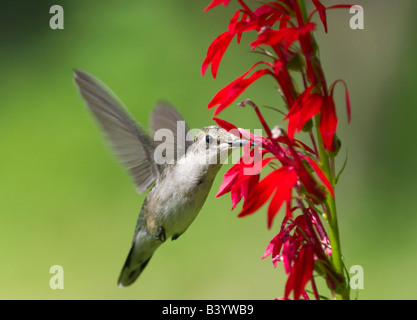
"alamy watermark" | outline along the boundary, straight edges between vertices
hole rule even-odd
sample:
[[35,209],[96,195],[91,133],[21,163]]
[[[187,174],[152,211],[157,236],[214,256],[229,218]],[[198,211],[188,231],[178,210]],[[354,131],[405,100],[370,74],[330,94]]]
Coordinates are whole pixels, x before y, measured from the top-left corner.
[[351,266],[349,272],[351,274],[349,284],[351,289],[357,290],[358,289],[363,290],[364,288],[364,270],[362,266],[358,265],[353,265],[355,266]]
[[50,268],[49,273],[54,275],[50,278],[49,284],[51,289],[55,290],[58,289],[64,289],[64,270],[62,266],[58,265],[52,265]]
[[351,29],[353,30],[357,30],[358,29],[363,30],[364,28],[364,10],[362,6],[358,5],[355,5],[350,8],[350,14],[354,14],[353,15],[350,20],[349,24]]
[[50,18],[49,25],[52,30],[60,29],[64,29],[64,11],[62,6],[58,5],[54,5],[50,7],[49,13],[53,14],[54,15]]
[[[349,22],[349,25],[352,30],[358,30],[356,29],[364,30],[364,8],[360,5],[353,5],[350,9],[350,14],[353,14]],[[60,30],[64,29],[64,10],[62,6],[58,5],[54,5],[50,7],[49,13],[54,15],[50,19],[49,24],[50,28],[53,30],[61,29]]]

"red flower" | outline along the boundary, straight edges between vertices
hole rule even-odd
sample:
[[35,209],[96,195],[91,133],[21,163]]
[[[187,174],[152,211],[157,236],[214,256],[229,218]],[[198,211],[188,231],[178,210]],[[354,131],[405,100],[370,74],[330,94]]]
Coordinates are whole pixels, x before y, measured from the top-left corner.
[[253,66],[246,72],[238,78],[225,87],[216,94],[208,105],[209,109],[217,105],[218,105],[214,114],[216,115],[228,106],[244,91],[255,81],[261,77],[267,74],[271,74],[271,71],[268,69],[261,69],[254,72],[249,78],[245,78],[258,64],[267,62],[258,62]]
[[314,254],[312,248],[309,246],[303,246],[298,253],[295,259],[285,287],[285,298],[289,298],[291,291],[294,291],[294,299],[297,300],[305,292],[304,288],[307,283],[311,278],[313,273],[314,267]]
[[309,14],[308,21],[311,21],[311,18],[314,13],[318,11],[319,12],[320,20],[321,20],[324,27],[326,34],[327,32],[327,22],[326,11],[327,9],[344,8],[350,8],[353,6],[351,5],[343,4],[326,7],[321,4],[320,1],[316,0],[312,0],[316,8],[315,10],[314,10]]
[[315,27],[315,23],[309,23],[299,28],[294,27],[280,28],[279,30],[275,30],[268,28],[259,34],[257,39],[251,43],[252,48],[262,45],[266,45],[273,46],[281,42],[282,41],[285,52],[295,41],[299,40],[300,36],[307,34],[309,32],[313,31]]
[[294,299],[298,299],[305,291],[305,287],[307,283],[312,277],[314,266],[315,253],[312,246],[309,243],[309,239],[306,235],[310,233],[306,224],[306,216],[302,215],[297,217],[293,222],[286,217],[282,224],[280,232],[274,237],[268,245],[262,259],[272,254],[272,260],[276,268],[277,261],[283,261],[286,273],[289,274],[285,289],[285,299],[289,299],[290,292],[294,291]]
[[[312,15],[317,11],[326,32],[327,28],[326,10],[332,8],[345,8],[350,6],[344,5],[324,6],[320,0],[311,0],[316,8],[308,15],[297,0],[281,0],[262,4],[255,10],[250,9],[243,0],[236,0],[242,8],[235,12],[228,25],[228,30],[215,39],[208,48],[201,70],[204,75],[209,65],[214,79],[221,60],[235,35],[239,44],[243,32],[257,31],[257,38],[249,44],[260,53],[268,57],[272,62],[261,61],[255,64],[246,72],[219,91],[208,104],[208,108],[216,107],[214,114],[216,115],[231,104],[253,83],[266,74],[272,75],[279,87],[279,92],[288,110],[283,119],[289,121],[286,129],[271,130],[257,105],[249,99],[238,104],[252,106],[266,135],[254,135],[224,120],[213,118],[222,128],[242,138],[257,142],[253,149],[250,144],[245,145],[243,158],[226,172],[217,197],[230,192],[233,209],[244,198],[243,206],[238,216],[243,217],[254,213],[269,201],[267,212],[267,226],[271,228],[274,218],[286,202],[286,211],[280,231],[270,242],[262,258],[272,255],[274,267],[281,260],[288,276],[284,299],[289,299],[292,292],[295,299],[310,299],[305,288],[310,280],[315,299],[320,299],[313,276],[314,269],[320,270],[319,274],[324,276],[330,289],[335,292],[347,282],[332,262],[330,242],[317,210],[325,200],[334,201],[334,173],[321,170],[320,165],[327,168],[333,164],[333,158],[319,150],[326,149],[331,152],[335,151],[335,138],[338,122],[334,100],[334,87],[341,81],[345,87],[346,108],[349,122],[351,118],[350,98],[346,85],[342,80],[338,80],[328,87],[318,54],[318,47],[313,35],[316,25],[312,20]],[[294,138],[313,118],[317,131],[310,132],[312,148]],[[260,180],[260,171],[268,162],[274,170]],[[221,4],[226,6],[230,0],[213,0],[205,11]],[[330,206],[322,205],[323,216],[332,217]],[[299,73],[304,89],[294,82],[294,72]],[[265,68],[252,71],[260,64],[266,64]],[[335,250],[332,257],[337,262],[338,255]],[[263,159],[268,152],[271,156]]]
[[237,22],[233,25],[233,29],[229,24],[229,31],[233,32],[236,34],[240,34],[248,31],[255,30],[259,32],[262,28],[267,27],[273,26],[278,20],[286,21],[290,19],[284,15],[283,12],[274,7],[276,5],[271,3],[263,5],[258,8],[253,12],[250,12],[243,10],[240,10],[234,14],[236,16],[240,11],[244,13],[241,21]]
[[[226,173],[223,180],[216,197],[221,196],[229,192],[231,193],[232,209],[233,210],[242,198],[247,199],[249,194],[252,194],[254,188],[259,181],[260,171],[272,158],[264,159],[258,166],[254,160],[256,158],[251,155],[249,159],[249,163],[245,163],[244,156],[230,169]],[[263,153],[259,151],[257,146],[255,146],[253,152]],[[249,143],[243,148],[246,149],[250,148]],[[243,152],[249,153],[250,151],[246,150]]]
[[332,185],[324,173],[318,165],[314,160],[306,156],[302,157],[307,160],[317,174],[320,179],[324,184],[329,191],[329,192],[333,198],[334,196],[334,191]]
[[323,103],[323,99],[320,95],[316,93],[311,93],[315,86],[311,86],[302,93],[292,107],[284,119],[284,120],[288,119],[288,135],[292,140],[295,133],[300,132],[306,123],[314,116],[319,113],[322,108]]
[[[251,214],[257,210],[272,196],[270,204],[268,208],[268,228],[271,227],[273,219],[285,200],[287,203],[287,208],[289,208],[291,197],[291,191],[297,181],[297,175],[293,167],[282,167],[279,169],[275,170],[258,183],[253,189],[249,198],[245,203],[242,210],[238,216],[241,217]],[[286,214],[289,214],[288,209]]]
[[326,9],[322,3],[318,0],[312,0],[312,1],[316,8],[319,13],[320,18],[322,22],[326,33],[327,33],[327,24]]
[[215,0],[213,1],[206,7],[204,11],[206,12],[207,11],[213,8],[214,7],[219,5],[223,3],[223,6],[227,6],[227,4],[231,1],[229,0]]
[[345,81],[339,79],[333,83],[330,89],[330,95],[332,96],[334,95],[334,91],[336,84],[338,84],[340,82],[344,85],[345,89],[346,108],[347,110],[348,122],[352,121],[351,120],[351,109],[349,92],[346,84]]
[[[316,259],[319,259],[325,273],[328,281],[334,281],[338,276],[331,272],[328,267],[327,258],[331,253],[328,244],[329,242],[328,237],[315,211],[311,209],[304,209],[302,215],[300,215],[294,220],[285,217],[282,223],[280,231],[269,243],[262,258],[263,259],[272,254],[272,262],[276,268],[278,261],[282,261],[284,265],[285,271],[289,275],[285,289],[285,299],[289,299],[290,292],[294,291],[294,299],[299,299],[302,295],[306,300],[305,287],[309,280],[311,280],[314,294],[318,298],[314,281],[312,277]],[[320,236],[321,240],[316,236],[316,232]],[[291,210],[298,209],[296,207]]]
[[[276,267],[278,262],[281,261],[280,253],[281,251],[283,239],[281,232],[280,232],[272,239],[268,245],[262,258],[263,259],[272,254],[272,261],[274,265],[274,267]],[[281,225],[284,226],[284,223]]]
[[[247,199],[248,195],[259,180],[261,169],[273,158],[268,158],[264,160],[262,158],[265,153],[265,150],[260,150],[258,145],[254,146],[253,150],[250,150],[251,146],[250,144],[246,144],[243,149],[243,155],[239,161],[227,171],[225,175],[216,197],[218,197],[230,192],[231,193],[232,211],[240,201],[243,198]],[[235,135],[242,138],[243,134],[247,137],[252,140],[256,139],[259,144],[262,145],[262,137],[257,137],[242,129],[239,129],[232,124],[224,120],[217,118],[213,118],[222,128]]]
[[[288,119],[288,135],[292,140],[295,133],[300,132],[306,123],[313,117],[321,111],[320,122],[320,131],[325,146],[330,152],[334,151],[333,140],[336,132],[338,120],[336,114],[333,96],[334,84],[331,89],[331,96],[324,97],[317,93],[312,93],[315,87],[316,86],[311,86],[304,91],[298,98],[284,119],[284,120]],[[348,115],[350,121],[350,103],[347,88],[346,91],[346,96]]]
[[208,49],[206,58],[203,62],[201,71],[203,76],[209,64],[211,64],[211,71],[214,79],[216,77],[217,71],[222,57],[227,49],[234,36],[227,31],[217,37],[211,44]]
[[333,152],[334,150],[333,141],[334,137],[337,127],[338,120],[336,116],[335,106],[334,102],[333,97],[329,96],[324,98],[321,115],[320,120],[320,132],[322,136],[323,142],[325,146],[329,151]]

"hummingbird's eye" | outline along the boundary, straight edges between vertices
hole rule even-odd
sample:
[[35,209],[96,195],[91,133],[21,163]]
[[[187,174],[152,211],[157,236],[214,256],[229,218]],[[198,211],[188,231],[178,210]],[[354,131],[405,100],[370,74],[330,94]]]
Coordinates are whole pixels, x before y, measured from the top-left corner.
[[207,144],[211,144],[213,140],[212,136],[210,135],[206,135],[206,142]]

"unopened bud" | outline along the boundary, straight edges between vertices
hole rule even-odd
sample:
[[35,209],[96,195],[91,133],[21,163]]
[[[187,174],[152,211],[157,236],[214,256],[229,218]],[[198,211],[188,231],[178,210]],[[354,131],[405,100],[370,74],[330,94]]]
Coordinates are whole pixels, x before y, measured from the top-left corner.
[[333,150],[330,155],[332,158],[336,157],[340,150],[342,145],[341,141],[335,133],[334,137],[333,142],[332,148],[333,146]]

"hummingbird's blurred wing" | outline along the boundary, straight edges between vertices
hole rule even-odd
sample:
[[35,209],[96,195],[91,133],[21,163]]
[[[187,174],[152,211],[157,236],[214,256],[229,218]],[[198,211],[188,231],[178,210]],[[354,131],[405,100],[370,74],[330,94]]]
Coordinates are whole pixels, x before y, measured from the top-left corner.
[[96,78],[85,71],[79,70],[75,70],[75,74],[74,79],[82,96],[86,102],[89,109],[99,124],[102,129],[118,159],[127,170],[131,177],[139,193],[143,193],[155,180],[159,175],[158,167],[154,160],[154,152],[155,148],[153,142],[143,129],[136,123],[118,98],[106,85]]
[[151,131],[154,135],[154,143],[157,145],[164,143],[164,148],[166,151],[167,157],[166,155],[167,161],[171,160],[168,155],[173,155],[175,161],[184,155],[193,142],[191,138],[187,139],[187,134],[189,129],[185,121],[181,115],[176,109],[176,108],[167,102],[163,101],[159,101],[156,105],[151,114],[149,126]]

